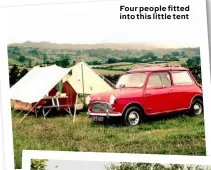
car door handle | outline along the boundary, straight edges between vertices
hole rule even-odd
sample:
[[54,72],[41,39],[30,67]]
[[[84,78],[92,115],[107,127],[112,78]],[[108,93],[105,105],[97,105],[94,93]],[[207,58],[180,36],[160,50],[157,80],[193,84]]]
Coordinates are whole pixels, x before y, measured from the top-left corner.
[[170,88],[170,91],[173,91],[174,89],[175,88]]
[[152,94],[150,93],[145,93],[146,96],[150,96]]

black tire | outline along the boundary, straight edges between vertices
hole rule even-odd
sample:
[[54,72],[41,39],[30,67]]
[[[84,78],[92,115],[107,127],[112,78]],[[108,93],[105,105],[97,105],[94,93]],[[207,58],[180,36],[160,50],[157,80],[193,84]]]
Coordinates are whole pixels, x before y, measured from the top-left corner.
[[143,113],[139,108],[135,106],[132,106],[130,107],[126,110],[124,115],[123,116],[123,120],[125,125],[130,126],[134,126],[140,124],[143,120]]
[[194,99],[191,105],[190,112],[191,115],[195,116],[203,114],[203,101],[201,99],[197,98],[198,99]]

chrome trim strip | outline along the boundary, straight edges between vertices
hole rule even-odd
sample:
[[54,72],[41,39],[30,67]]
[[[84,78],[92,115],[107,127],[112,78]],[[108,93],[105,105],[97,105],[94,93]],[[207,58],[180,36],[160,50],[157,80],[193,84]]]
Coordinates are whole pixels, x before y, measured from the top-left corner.
[[105,113],[94,113],[88,112],[87,114],[91,116],[104,116],[117,117],[122,116],[122,114],[120,113],[115,113],[117,114],[113,113],[107,113],[109,114]]
[[175,112],[188,110],[190,108],[184,108],[180,109],[172,110],[161,112],[156,112],[148,114],[147,113],[148,116],[153,115],[163,114],[167,113],[171,113]]

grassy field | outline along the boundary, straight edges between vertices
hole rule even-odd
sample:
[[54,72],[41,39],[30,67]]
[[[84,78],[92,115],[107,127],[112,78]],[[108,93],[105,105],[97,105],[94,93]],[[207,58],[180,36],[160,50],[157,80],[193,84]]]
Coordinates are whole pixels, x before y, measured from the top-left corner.
[[117,75],[122,74],[126,71],[122,71],[110,70],[98,69],[94,69],[97,74],[102,75]]
[[118,66],[121,65],[119,66],[124,65],[133,65],[133,63],[127,62],[116,62],[118,63],[106,64],[102,64],[105,66]]
[[49,117],[44,120],[42,117],[29,116],[20,124],[15,123],[21,118],[13,119],[13,124],[14,146],[16,168],[21,168],[21,154],[23,149],[34,150],[50,150],[73,151],[83,151],[106,152],[129,153],[167,154],[188,155],[205,155],[205,144],[204,121],[203,115],[195,117],[191,117],[187,115],[178,114],[155,117],[147,120],[144,124],[133,127],[126,127],[119,125],[111,124],[107,125],[93,124],[86,114],[81,114],[76,117],[76,122],[72,123],[72,118],[65,116]]

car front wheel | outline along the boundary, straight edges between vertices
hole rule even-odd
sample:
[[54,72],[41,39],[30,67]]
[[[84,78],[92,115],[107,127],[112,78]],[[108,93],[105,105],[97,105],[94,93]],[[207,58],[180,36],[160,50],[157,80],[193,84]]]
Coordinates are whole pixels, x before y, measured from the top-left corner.
[[134,126],[138,124],[142,121],[142,114],[141,110],[137,107],[135,106],[131,106],[133,107],[128,108],[125,113],[124,116],[124,123],[125,125]]
[[203,101],[199,99],[195,99],[192,103],[191,108],[191,114],[194,115],[199,115],[203,114]]

